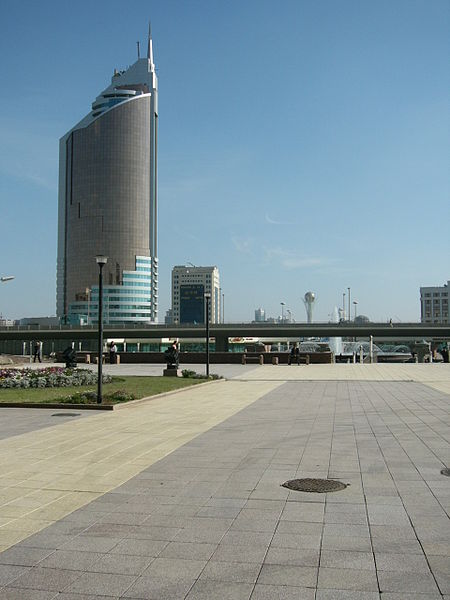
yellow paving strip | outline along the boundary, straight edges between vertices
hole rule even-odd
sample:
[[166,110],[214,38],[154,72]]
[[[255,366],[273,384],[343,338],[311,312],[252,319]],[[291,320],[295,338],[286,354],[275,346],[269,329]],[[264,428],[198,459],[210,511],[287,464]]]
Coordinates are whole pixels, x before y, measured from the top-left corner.
[[0,552],[55,522],[98,497],[122,484],[193,438],[215,426],[279,386],[280,382],[261,381],[245,382],[228,381],[206,386],[188,388],[176,394],[155,398],[150,401],[127,405],[116,411],[98,414],[9,438],[0,441]]
[[450,381],[434,381],[432,382],[423,382],[427,385],[432,388],[445,394],[450,395]]

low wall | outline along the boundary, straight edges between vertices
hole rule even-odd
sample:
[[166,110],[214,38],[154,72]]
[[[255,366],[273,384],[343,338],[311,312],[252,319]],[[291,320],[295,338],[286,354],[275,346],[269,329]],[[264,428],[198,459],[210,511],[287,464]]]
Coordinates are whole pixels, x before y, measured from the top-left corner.
[[[120,356],[120,364],[133,364],[146,363],[165,364],[165,355],[161,352],[122,352],[117,355]],[[209,359],[210,364],[242,364],[242,358],[244,353],[222,352],[210,352]],[[246,352],[245,355],[250,358],[258,358],[262,354],[264,360],[264,364],[273,364],[273,358],[278,358],[278,364],[288,364],[289,352],[269,352],[265,353],[257,352]],[[334,362],[333,352],[320,352],[318,353],[300,353],[300,363],[306,363],[306,356],[310,356],[310,363],[314,363],[329,364]],[[198,352],[181,352],[179,356],[179,361],[181,368],[185,365],[194,364],[202,364],[206,362],[206,353]],[[85,362],[86,352],[77,352],[77,360],[81,363]],[[91,352],[90,357],[91,363],[94,363],[97,353]],[[64,362],[59,352],[57,358],[58,362]],[[107,361],[109,356],[106,352]]]

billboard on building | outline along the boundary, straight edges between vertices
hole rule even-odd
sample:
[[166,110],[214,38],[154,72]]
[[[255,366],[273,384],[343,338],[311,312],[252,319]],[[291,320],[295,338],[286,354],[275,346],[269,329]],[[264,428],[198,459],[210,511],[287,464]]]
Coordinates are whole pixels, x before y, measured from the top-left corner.
[[204,323],[204,285],[200,284],[182,284],[180,287],[180,323],[199,324]]

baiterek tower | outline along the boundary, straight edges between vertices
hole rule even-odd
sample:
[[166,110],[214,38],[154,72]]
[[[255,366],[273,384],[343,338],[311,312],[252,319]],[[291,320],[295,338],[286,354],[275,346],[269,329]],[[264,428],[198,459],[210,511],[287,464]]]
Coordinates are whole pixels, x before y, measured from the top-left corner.
[[149,28],[147,56],[139,59],[126,70],[114,72],[111,83],[93,102],[91,112],[60,139],[60,156],[58,218],[57,315],[69,323],[92,323],[98,320],[98,268],[95,255],[104,255],[109,258],[103,270],[103,311],[105,323],[157,322],[158,286],[157,230],[157,78],[154,65],[151,33]]

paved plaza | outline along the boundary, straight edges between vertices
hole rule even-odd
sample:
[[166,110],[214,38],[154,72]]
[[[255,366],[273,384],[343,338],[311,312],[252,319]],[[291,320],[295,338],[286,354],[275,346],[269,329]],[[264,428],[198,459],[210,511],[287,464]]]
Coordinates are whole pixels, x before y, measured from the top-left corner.
[[[348,365],[267,366],[212,365],[211,370],[228,378],[105,412],[0,408],[0,600],[116,600],[120,598],[149,600],[450,600],[450,479],[440,472],[450,465],[450,365]],[[290,491],[280,485],[294,478],[329,478],[349,484],[343,491],[325,494]],[[161,365],[104,366],[119,374],[160,375]]]

